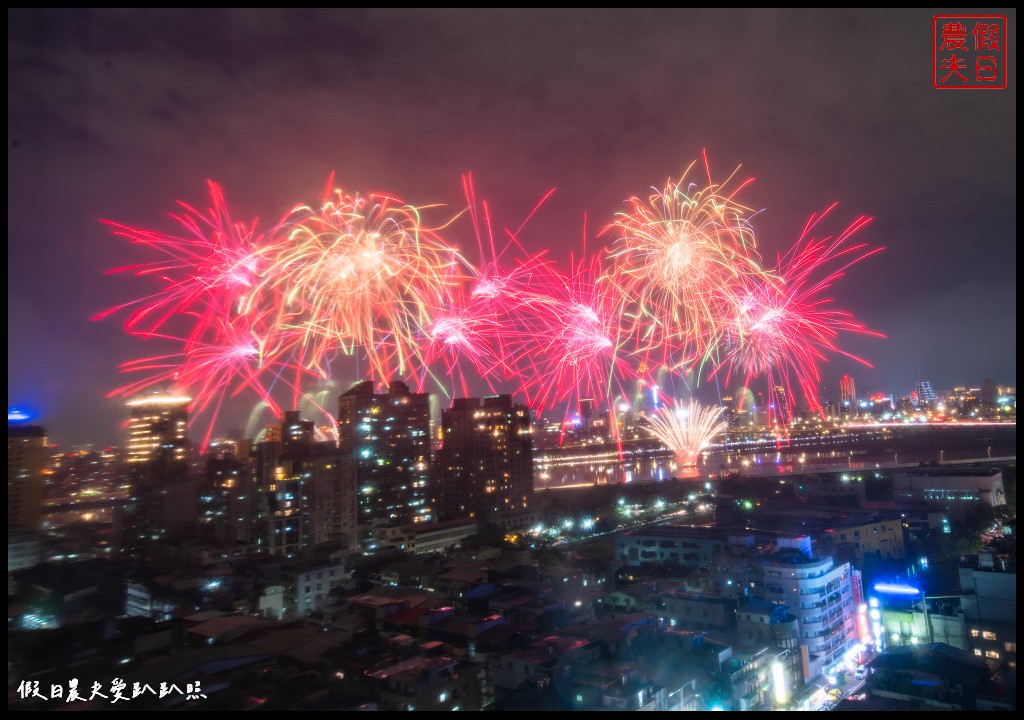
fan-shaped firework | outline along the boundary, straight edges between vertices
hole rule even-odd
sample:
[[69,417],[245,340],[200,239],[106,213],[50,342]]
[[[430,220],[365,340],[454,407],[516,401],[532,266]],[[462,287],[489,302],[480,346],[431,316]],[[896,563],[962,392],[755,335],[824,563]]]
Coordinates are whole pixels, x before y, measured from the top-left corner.
[[651,432],[674,453],[675,462],[682,467],[695,466],[700,454],[726,426],[721,417],[723,408],[702,406],[694,400],[688,403],[664,408],[649,419]]

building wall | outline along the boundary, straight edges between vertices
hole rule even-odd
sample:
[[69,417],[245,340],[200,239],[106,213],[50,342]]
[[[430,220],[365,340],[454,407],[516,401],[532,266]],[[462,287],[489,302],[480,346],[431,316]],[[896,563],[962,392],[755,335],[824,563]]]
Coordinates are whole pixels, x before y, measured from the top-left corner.
[[462,523],[460,524],[441,524],[438,528],[415,533],[413,550],[417,553],[425,553],[438,552],[458,544],[465,538],[477,533],[477,527],[475,523]]
[[326,605],[331,588],[348,580],[344,563],[331,562],[333,563],[313,564],[306,563],[293,568],[286,568],[283,572],[287,613],[302,616],[321,609]]
[[40,543],[37,536],[29,534],[13,534],[9,532],[8,541],[8,574],[16,571],[33,567],[39,563],[41,555]]
[[893,492],[896,500],[934,503],[945,505],[953,516],[962,516],[979,502],[995,507],[1005,505],[1006,500],[1002,473],[996,469],[986,467],[972,468],[939,466],[934,468],[917,468],[893,473]]
[[529,407],[513,403],[509,394],[480,399],[472,398],[455,399],[451,408],[442,413],[442,445],[437,456],[437,472],[440,480],[442,519],[469,518],[493,523],[507,531],[523,530],[532,524],[533,491],[533,447]]
[[355,477],[358,501],[358,525],[367,528],[375,521],[401,524],[437,520],[437,496],[431,481],[431,455],[429,394],[411,393],[405,384],[397,381],[390,383],[388,394],[375,394],[372,381],[358,384],[339,397],[339,446],[341,451],[352,453],[356,464]]
[[1016,572],[961,567],[960,571],[961,589],[970,594],[965,600],[964,606],[968,631],[968,646],[973,654],[999,661],[1003,668],[1016,672]]
[[703,533],[687,533],[686,529],[669,526],[662,533],[657,527],[634,533],[620,533],[615,536],[616,557],[627,565],[658,564],[673,564],[682,567],[703,567],[711,565],[714,558],[727,547],[727,538],[709,536]]
[[[826,668],[842,658],[847,649],[855,642],[855,613],[853,593],[852,570],[848,562],[835,567],[832,558],[812,560],[791,551],[784,556],[780,554],[776,559],[764,562],[764,600],[786,605],[800,622],[802,644],[806,645],[810,653],[822,656],[822,665]],[[780,561],[787,556],[792,562]]]
[[662,604],[655,612],[673,627],[688,629],[709,629],[730,630],[735,627],[735,614],[736,604],[734,600],[681,593],[667,593],[658,598]]
[[866,556],[871,555],[883,558],[905,558],[905,548],[902,522],[898,519],[881,520],[860,525],[838,528],[834,532],[834,537],[838,543],[849,543],[853,545],[856,557],[856,566],[863,567]]
[[353,455],[334,450],[323,455],[309,458],[306,464],[311,476],[312,531],[312,544],[339,541],[351,549],[358,546],[358,514],[356,484],[356,465]]
[[44,482],[43,472],[47,462],[47,440],[44,429],[38,426],[25,426],[9,425],[8,464],[8,528],[16,527],[32,532],[37,531],[41,525]]

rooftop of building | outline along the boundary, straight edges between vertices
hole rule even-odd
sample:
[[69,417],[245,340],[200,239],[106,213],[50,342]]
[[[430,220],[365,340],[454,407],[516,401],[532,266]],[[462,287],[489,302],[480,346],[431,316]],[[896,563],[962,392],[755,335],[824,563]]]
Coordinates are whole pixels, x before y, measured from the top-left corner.
[[[365,674],[378,679],[387,679],[392,677],[408,680],[416,679],[425,671],[435,670],[455,666],[461,662],[457,659],[445,656],[435,657],[427,657],[418,655],[395,663],[369,670]],[[396,677],[406,673],[411,673],[403,678]]]
[[233,634],[241,628],[251,629],[276,627],[276,623],[257,616],[239,615],[230,616],[223,615],[200,622],[188,631],[200,636],[212,639],[222,639]]
[[998,662],[985,659],[951,646],[945,643],[938,642],[921,645],[891,647],[870,661],[869,666],[875,670],[924,672],[956,682],[968,679],[975,681],[994,675],[998,668]]
[[768,558],[768,562],[784,565],[817,565],[832,562],[831,558],[821,558],[810,556],[799,550],[794,548],[783,548],[775,552]]

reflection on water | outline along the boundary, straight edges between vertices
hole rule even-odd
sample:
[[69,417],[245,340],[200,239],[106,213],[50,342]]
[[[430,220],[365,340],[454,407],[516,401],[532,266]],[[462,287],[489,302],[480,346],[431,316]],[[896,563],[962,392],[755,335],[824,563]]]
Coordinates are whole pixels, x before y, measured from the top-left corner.
[[[538,464],[535,474],[535,486],[540,489],[610,484],[657,482],[672,479],[692,479],[729,474],[784,474],[806,470],[859,469],[881,463],[883,459],[868,458],[863,451],[841,450],[825,450],[815,451],[803,449],[768,452],[707,452],[702,454],[696,467],[682,467],[675,463],[671,455],[663,451],[653,451],[645,458],[620,461],[601,460],[590,463],[577,459],[564,463]],[[888,464],[893,465],[893,457],[888,457]]]
[[674,461],[671,453],[662,448],[636,446],[622,447],[622,453],[606,444],[600,447],[577,446],[541,451],[535,458],[535,485],[536,489],[582,487],[598,484],[647,483],[679,478],[699,478],[733,474],[759,476],[789,473],[887,468],[925,463],[944,463],[1016,456],[1016,424],[1002,424],[998,426],[875,428],[850,429],[836,432],[785,438],[742,440],[711,448],[700,456],[697,467],[680,467]]
[[537,487],[568,487],[598,484],[617,484],[637,482],[654,482],[667,480],[673,478],[698,478],[707,473],[700,467],[680,467],[668,456],[618,462],[604,462],[589,464],[576,462],[571,465],[538,467],[535,474]]

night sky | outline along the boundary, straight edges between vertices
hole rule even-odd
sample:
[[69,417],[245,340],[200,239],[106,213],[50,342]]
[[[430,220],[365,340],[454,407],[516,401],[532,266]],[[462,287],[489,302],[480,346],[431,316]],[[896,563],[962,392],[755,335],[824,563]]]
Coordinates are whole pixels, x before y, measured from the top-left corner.
[[[738,199],[760,211],[753,222],[761,255],[772,260],[794,242],[809,216],[839,201],[826,228],[835,233],[862,214],[875,219],[858,237],[886,250],[855,267],[834,287],[835,302],[888,339],[846,335],[837,344],[875,364],[871,370],[838,356],[822,367],[823,395],[835,394],[841,374],[852,373],[859,391],[907,394],[922,377],[942,391],[956,384],[1015,383],[1016,12],[1009,12],[1009,89],[950,92],[932,88],[932,11],[34,10],[8,10],[9,404],[28,407],[60,445],[118,443],[127,409],[106,394],[125,382],[118,363],[166,350],[124,334],[124,314],[93,323],[92,315],[159,289],[150,282],[107,270],[156,257],[111,234],[101,219],[167,232],[179,229],[168,216],[179,199],[205,209],[208,178],[222,185],[235,219],[275,221],[296,203],[318,201],[331,172],[344,189],[391,192],[413,205],[444,204],[433,216],[454,215],[465,205],[460,176],[472,171],[478,195],[489,200],[498,226],[517,227],[547,190],[558,188],[519,236],[526,249],[566,262],[571,249],[580,252],[585,222],[589,250],[603,244],[595,235],[633,195],[646,196],[707,152],[713,179],[755,177]],[[455,222],[445,238],[469,250],[476,246],[468,224]],[[238,427],[255,398],[247,395],[223,427]]]

